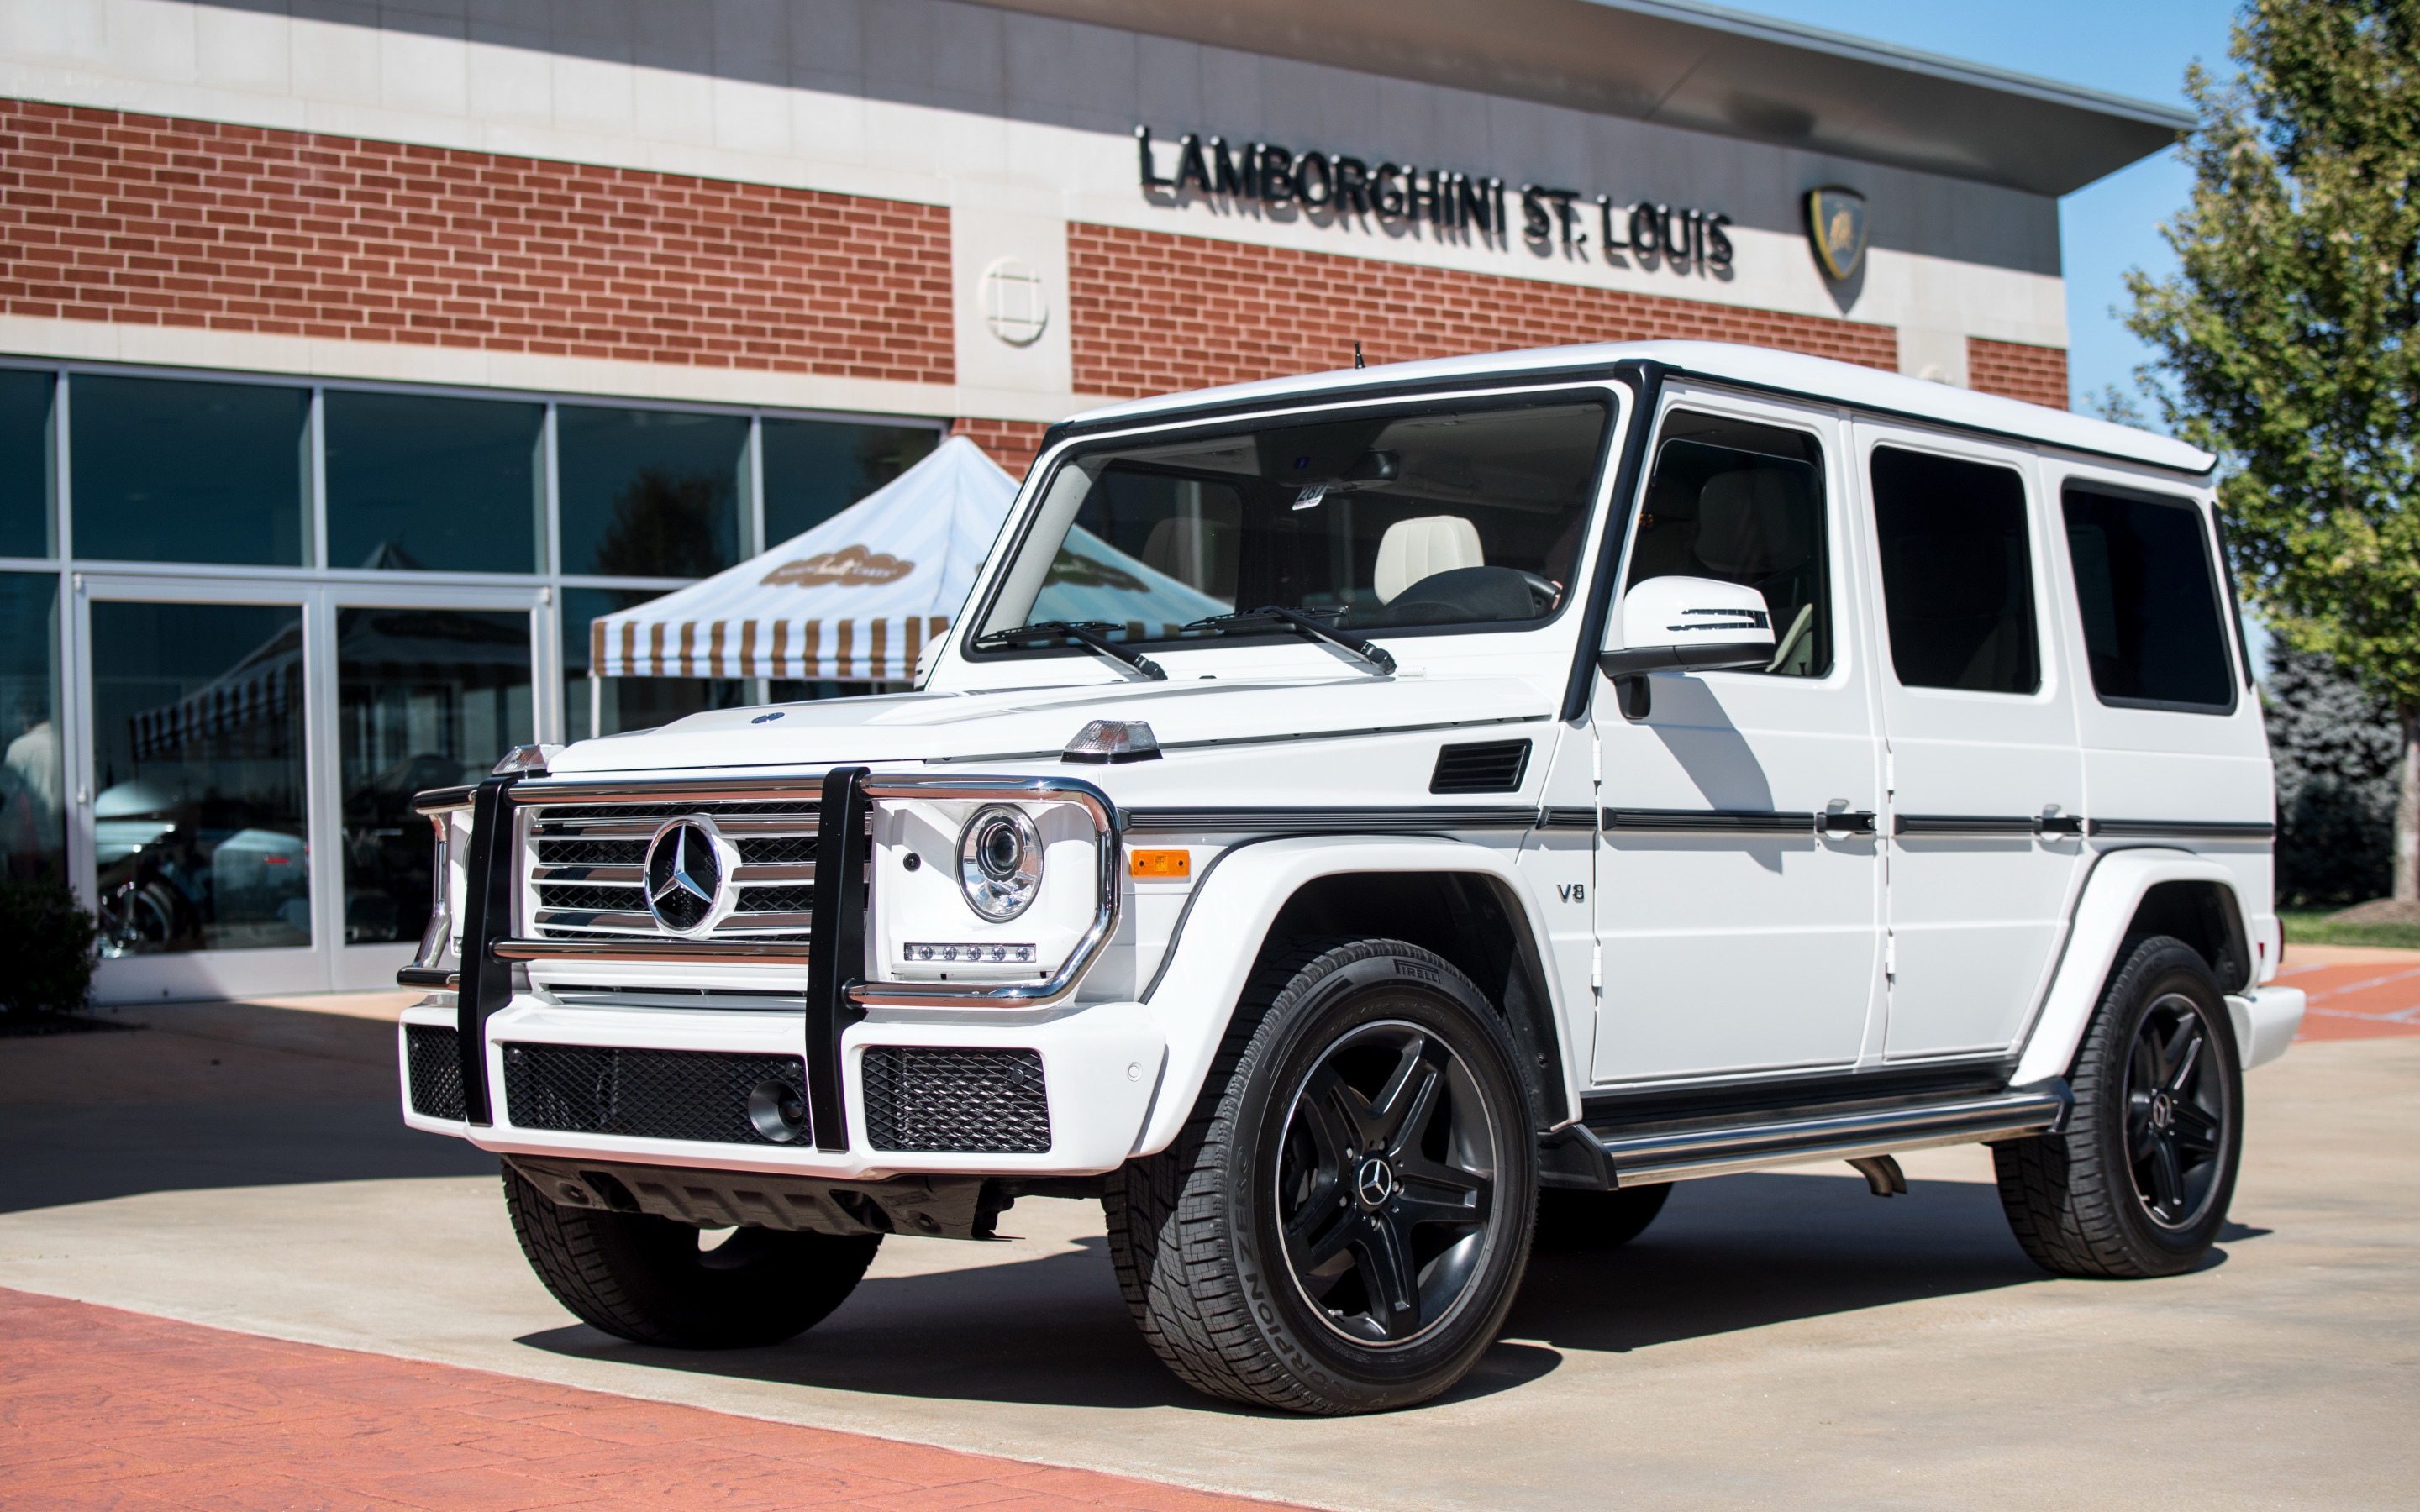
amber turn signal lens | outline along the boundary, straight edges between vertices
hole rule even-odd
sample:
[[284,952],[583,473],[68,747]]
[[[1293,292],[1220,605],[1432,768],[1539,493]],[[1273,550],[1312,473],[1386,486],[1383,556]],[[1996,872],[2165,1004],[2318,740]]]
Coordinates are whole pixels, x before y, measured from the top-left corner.
[[1132,877],[1141,879],[1182,879],[1189,877],[1189,851],[1185,849],[1139,849],[1130,853],[1129,872]]

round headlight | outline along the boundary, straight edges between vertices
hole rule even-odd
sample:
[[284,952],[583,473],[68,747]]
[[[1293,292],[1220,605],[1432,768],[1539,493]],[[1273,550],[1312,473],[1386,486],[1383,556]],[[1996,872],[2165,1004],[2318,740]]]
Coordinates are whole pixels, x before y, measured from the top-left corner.
[[961,832],[959,848],[962,890],[970,907],[981,918],[1004,922],[1022,915],[1038,894],[1042,865],[1042,848],[1033,824],[1020,809],[996,804],[978,810]]

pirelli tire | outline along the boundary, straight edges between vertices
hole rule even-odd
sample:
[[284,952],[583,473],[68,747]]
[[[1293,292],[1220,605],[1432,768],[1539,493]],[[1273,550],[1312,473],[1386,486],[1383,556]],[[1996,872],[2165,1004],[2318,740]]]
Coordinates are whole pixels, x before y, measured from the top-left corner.
[[2171,936],[2150,936],[2127,941],[2070,1071],[2073,1107],[2062,1132],[1993,1146],[1999,1195],[2015,1236],[2033,1260],[2055,1273],[2078,1277],[2139,1278],[2180,1274],[2204,1260],[2226,1219],[2238,1173],[2243,1125],[2241,1069],[2234,1031],[2218,986],[2198,950]]
[[849,1295],[873,1259],[883,1236],[840,1236],[755,1228],[737,1228],[712,1248],[702,1247],[700,1230],[659,1216],[560,1206],[507,1163],[503,1180],[513,1229],[533,1269],[552,1295],[580,1319],[602,1331],[642,1344],[697,1350],[740,1349],[782,1343],[821,1321]]
[[1494,1342],[1526,1266],[1536,1199],[1536,1125],[1504,1020],[1468,978],[1433,952],[1398,940],[1353,938],[1307,941],[1255,972],[1211,1068],[1190,1119],[1167,1151],[1131,1162],[1109,1178],[1105,1201],[1114,1269],[1128,1306],[1157,1355],[1188,1385],[1226,1400],[1306,1413],[1342,1415],[1409,1406],[1449,1390]]

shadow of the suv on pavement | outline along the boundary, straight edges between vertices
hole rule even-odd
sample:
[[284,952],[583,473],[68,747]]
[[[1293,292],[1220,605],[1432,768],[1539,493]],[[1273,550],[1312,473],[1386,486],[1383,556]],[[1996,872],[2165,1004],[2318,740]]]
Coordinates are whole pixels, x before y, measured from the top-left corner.
[[[1558,1368],[1564,1350],[1620,1352],[1899,1304],[2049,1282],[2011,1239],[1993,1187],[1978,1182],[1917,1180],[1907,1196],[1877,1201],[1858,1176],[1756,1174],[1683,1184],[1652,1228],[1628,1247],[1604,1254],[1535,1257],[1499,1341],[1441,1404],[1513,1390]],[[1191,1392],[1166,1372],[1136,1332],[1116,1288],[1103,1238],[1086,1238],[1079,1250],[1030,1260],[865,1281],[826,1323],[783,1347],[727,1352],[665,1350],[629,1344],[579,1324],[526,1335],[517,1342],[548,1352],[690,1373],[874,1395],[1086,1407],[1238,1411]]]

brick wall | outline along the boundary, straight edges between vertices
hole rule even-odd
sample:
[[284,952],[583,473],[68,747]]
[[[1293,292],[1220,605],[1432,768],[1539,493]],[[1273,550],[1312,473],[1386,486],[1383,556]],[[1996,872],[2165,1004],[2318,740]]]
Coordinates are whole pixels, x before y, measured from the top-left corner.
[[942,207],[0,100],[0,308],[12,314],[940,383],[954,381],[948,211]]
[[1897,370],[1895,328],[1610,290],[1070,222],[1070,324],[1077,391],[1123,398],[1350,365],[1357,337],[1373,363],[1595,341],[1683,337],[1750,343]]
[[1015,478],[1022,480],[1037,453],[1047,425],[1038,423],[972,418],[961,418],[952,421],[951,433],[969,437]]
[[2005,396],[2064,410],[2070,405],[2066,350],[2059,348],[1968,337],[1968,386],[1975,391]]

